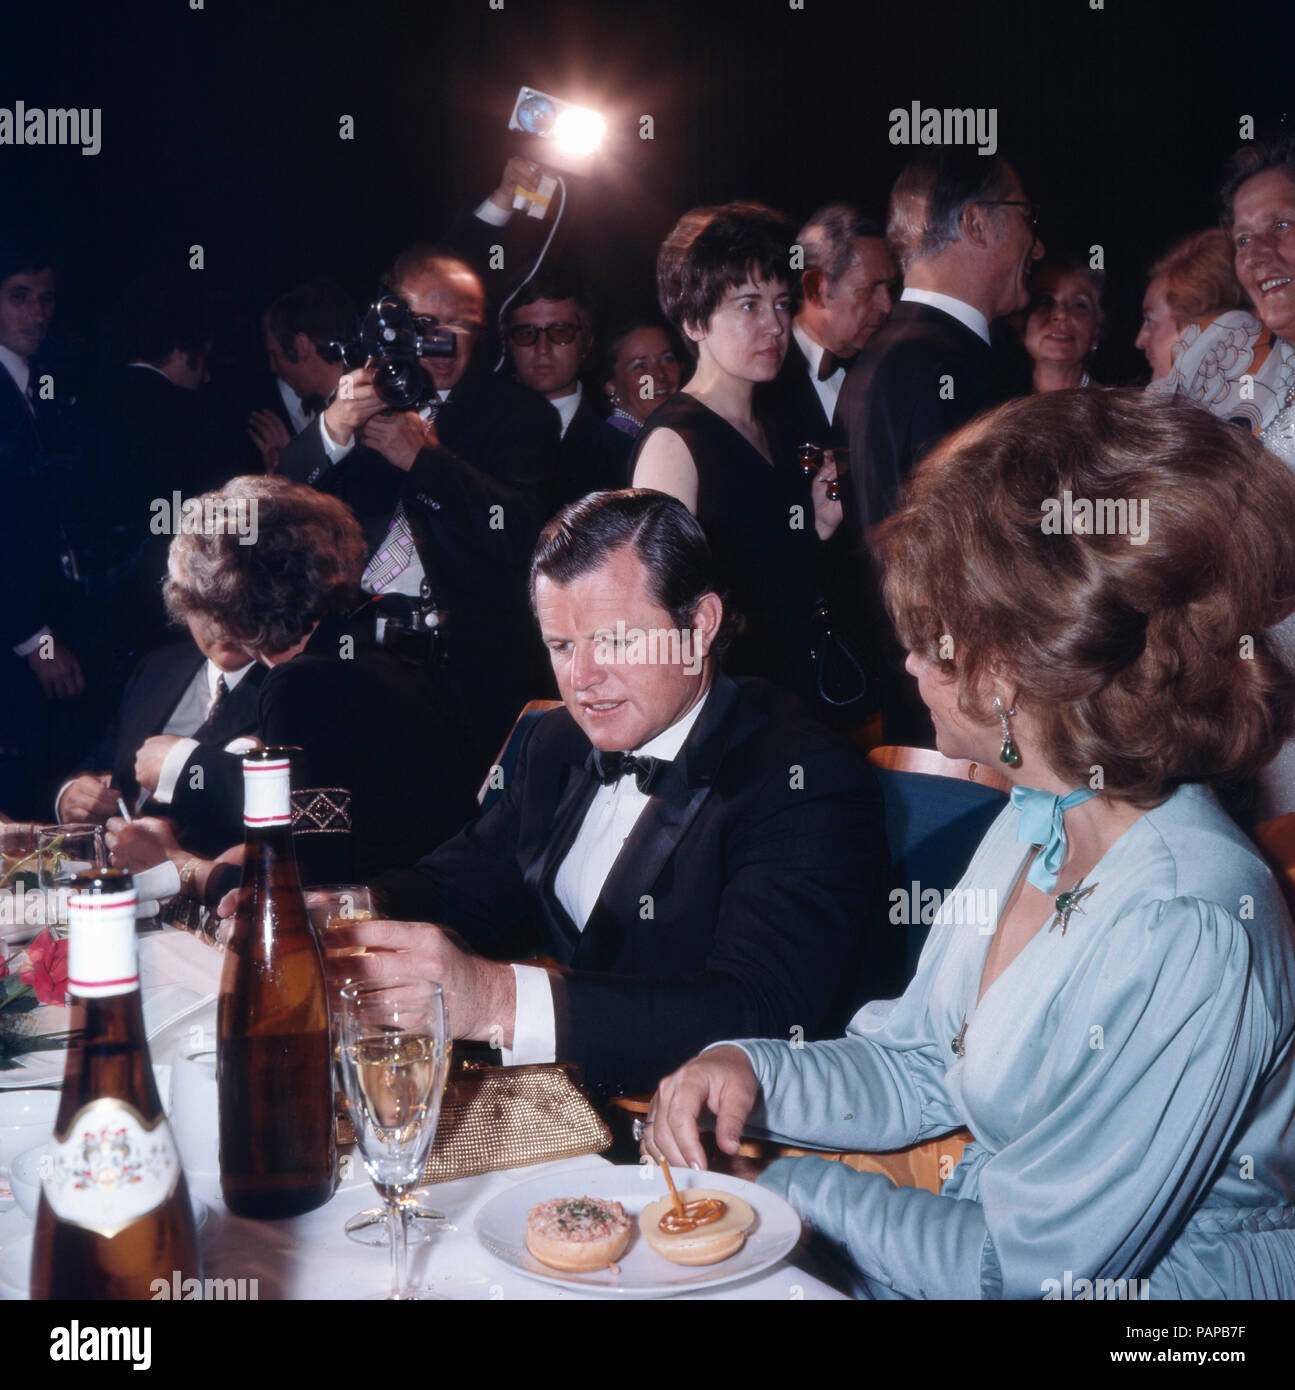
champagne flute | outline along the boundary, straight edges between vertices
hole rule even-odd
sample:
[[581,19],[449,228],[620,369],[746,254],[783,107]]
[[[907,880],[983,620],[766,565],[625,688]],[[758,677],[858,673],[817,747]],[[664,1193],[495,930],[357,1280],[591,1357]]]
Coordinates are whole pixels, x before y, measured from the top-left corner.
[[341,990],[341,1065],[347,1108],[365,1166],[386,1205],[391,1255],[391,1299],[427,1298],[434,1295],[405,1288],[408,1216],[402,1200],[420,1181],[438,1121],[449,1061],[449,1031],[442,990],[438,984],[408,976],[350,984]]
[[[351,970],[351,958],[369,955],[364,947],[337,947],[329,940],[334,930],[358,922],[372,920],[376,915],[370,889],[365,885],[348,884],[315,887],[306,891],[307,910],[323,953],[328,984],[334,1058],[340,1062],[341,989],[364,978]],[[390,1238],[386,1208],[378,1205],[354,1214],[345,1222],[344,1231],[349,1239],[366,1246],[386,1246]],[[431,1240],[437,1231],[455,1228],[447,1223],[443,1212],[422,1204],[411,1195],[401,1199],[408,1218],[408,1238],[412,1244],[421,1244]],[[344,1085],[339,1074],[338,1096],[343,1096]]]

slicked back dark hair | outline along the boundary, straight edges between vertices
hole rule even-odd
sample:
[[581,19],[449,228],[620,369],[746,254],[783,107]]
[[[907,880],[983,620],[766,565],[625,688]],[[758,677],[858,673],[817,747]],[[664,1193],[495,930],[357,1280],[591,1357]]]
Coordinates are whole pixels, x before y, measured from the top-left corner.
[[356,306],[344,288],[329,277],[318,276],[297,286],[276,298],[265,311],[266,326],[290,361],[296,361],[292,344],[296,334],[303,333],[310,339],[316,350],[327,361],[339,361],[341,356],[328,346],[332,342],[348,338],[354,333],[357,320]]
[[0,283],[17,274],[38,274],[47,270],[57,270],[56,261],[47,248],[35,242],[0,237]]
[[657,256],[657,283],[660,306],[669,320],[678,328],[689,351],[695,355],[697,348],[684,331],[685,323],[704,329],[728,290],[742,286],[748,279],[785,283],[794,297],[799,295],[799,273],[790,270],[794,230],[787,217],[761,204],[735,201],[726,205],[695,208],[683,216],[662,244]]
[[[544,529],[533,554],[530,571],[531,606],[534,613],[536,581],[542,576],[562,586],[599,568],[617,549],[630,547],[647,570],[650,598],[670,614],[672,625],[681,631],[692,627],[692,618],[702,597],[709,592],[723,596],[712,553],[701,525],[680,500],[655,490],[633,488],[592,493],[563,507]],[[727,644],[729,624],[726,606],[725,620],[711,650],[717,655]]]
[[594,305],[587,286],[575,276],[560,270],[539,273],[520,289],[501,318],[501,326],[506,330],[511,324],[516,310],[540,301],[574,301],[581,314],[587,331],[593,331]]
[[1220,219],[1222,226],[1230,232],[1234,218],[1234,199],[1241,185],[1251,178],[1270,169],[1280,169],[1295,184],[1295,130],[1282,129],[1258,141],[1241,146],[1229,159],[1219,193]]

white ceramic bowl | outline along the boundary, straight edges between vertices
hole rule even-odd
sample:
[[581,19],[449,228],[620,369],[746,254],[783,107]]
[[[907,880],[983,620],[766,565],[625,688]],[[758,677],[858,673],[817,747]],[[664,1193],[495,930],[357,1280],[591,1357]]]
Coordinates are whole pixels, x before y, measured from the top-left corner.
[[0,1091],[0,1167],[7,1168],[16,1156],[47,1138],[52,1133],[60,1102],[58,1091],[30,1090]]

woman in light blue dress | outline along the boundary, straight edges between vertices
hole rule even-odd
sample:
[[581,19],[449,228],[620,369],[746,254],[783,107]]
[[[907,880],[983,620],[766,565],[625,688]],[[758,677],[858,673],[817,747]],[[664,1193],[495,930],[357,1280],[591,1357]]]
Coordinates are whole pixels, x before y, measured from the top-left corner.
[[679,1164],[705,1166],[696,1121],[712,1111],[720,1149],[733,1154],[743,1129],[830,1151],[895,1149],[966,1126],[975,1136],[937,1195],[814,1157],[778,1160],[760,1178],[851,1257],[862,1293],[891,1298],[1295,1298],[1295,945],[1281,893],[1260,856],[1220,808],[1207,784],[1252,775],[1290,729],[1295,682],[1262,635],[1295,608],[1295,477],[1247,435],[1183,402],[1126,391],[1068,390],[1012,402],[962,430],[916,470],[908,504],[877,536],[890,608],[945,755],[1000,762],[1015,789],[932,928],[914,979],[901,999],[866,1005],[840,1040],[804,1045],[765,1040],[716,1045],[661,1083],[646,1124],[645,1151]]

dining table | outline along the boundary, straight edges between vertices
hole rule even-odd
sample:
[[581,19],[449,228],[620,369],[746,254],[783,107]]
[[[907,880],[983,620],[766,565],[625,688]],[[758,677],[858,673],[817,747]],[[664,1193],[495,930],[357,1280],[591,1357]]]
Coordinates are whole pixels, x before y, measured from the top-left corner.
[[[286,1300],[340,1300],[381,1296],[389,1284],[389,1252],[385,1246],[364,1246],[349,1239],[342,1229],[349,1216],[377,1204],[377,1193],[354,1149],[339,1153],[339,1180],[331,1200],[311,1212],[284,1220],[255,1220],[236,1216],[224,1206],[215,1174],[188,1174],[192,1198],[201,1218],[199,1243],[205,1281],[224,1281],[218,1296]],[[445,1218],[427,1242],[409,1246],[408,1285],[450,1300],[628,1300],[646,1295],[618,1289],[614,1281],[600,1288],[579,1287],[529,1274],[486,1248],[474,1225],[486,1206],[526,1184],[540,1184],[548,1196],[568,1195],[575,1174],[607,1178],[608,1160],[593,1154],[450,1180],[416,1190],[417,1199],[436,1208]],[[214,1045],[221,954],[208,943],[190,933],[163,928],[139,936],[142,998],[152,1060],[161,1075],[188,1049]],[[845,1296],[797,1263],[805,1251],[805,1236],[773,1265],[716,1285],[653,1290],[653,1295],[712,1300],[841,1300]],[[26,1267],[34,1223],[15,1203],[6,1176],[0,1171],[0,1299],[26,1298]],[[56,1088],[62,1080],[59,1054],[34,1053],[30,1088]],[[0,1080],[5,1092],[28,1087],[22,1073],[4,1072]],[[62,1011],[50,1007],[42,1032],[67,1024]],[[639,1175],[624,1165],[627,1186]]]

